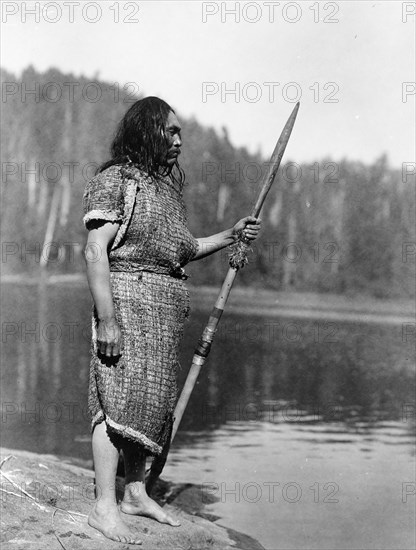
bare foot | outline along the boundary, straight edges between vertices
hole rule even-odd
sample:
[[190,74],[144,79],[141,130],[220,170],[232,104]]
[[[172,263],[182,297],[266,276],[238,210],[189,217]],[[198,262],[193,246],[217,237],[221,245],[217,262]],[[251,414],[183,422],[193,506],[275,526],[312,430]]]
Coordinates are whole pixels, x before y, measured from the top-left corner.
[[122,521],[118,507],[114,504],[108,506],[96,504],[88,517],[88,522],[90,526],[96,529],[109,539],[119,542],[139,545],[143,543],[138,537],[138,535],[127,525]]
[[147,495],[145,488],[144,483],[140,482],[133,482],[126,485],[123,501],[120,506],[121,511],[127,514],[145,516],[156,520],[161,523],[165,523],[175,527],[180,525],[180,522],[174,519],[168,514],[153,500]]

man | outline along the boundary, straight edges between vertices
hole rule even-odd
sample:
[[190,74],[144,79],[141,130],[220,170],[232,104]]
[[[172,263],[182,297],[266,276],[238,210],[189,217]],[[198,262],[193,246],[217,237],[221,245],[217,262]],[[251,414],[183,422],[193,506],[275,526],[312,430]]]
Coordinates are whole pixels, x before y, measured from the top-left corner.
[[[176,396],[176,377],[178,348],[189,307],[189,295],[184,282],[184,267],[187,263],[207,256],[234,242],[242,230],[248,240],[256,239],[261,223],[253,217],[243,218],[231,228],[210,237],[195,239],[187,229],[185,208],[182,199],[184,176],[178,162],[182,143],[180,123],[171,107],[160,98],[148,97],[133,104],[120,123],[111,149],[112,157],[87,185],[84,196],[84,222],[89,232],[86,253],[87,276],[94,301],[93,338],[90,378],[89,407],[92,418],[92,440],[96,483],[97,501],[89,517],[89,524],[111,540],[139,545],[138,535],[126,525],[120,512],[150,517],[176,527],[180,523],[170,516],[147,495],[145,487],[146,456],[160,454],[171,433]],[[116,502],[115,479],[120,449],[125,461],[126,482],[124,497],[119,510]],[[98,258],[87,253],[91,247],[102,252]]]

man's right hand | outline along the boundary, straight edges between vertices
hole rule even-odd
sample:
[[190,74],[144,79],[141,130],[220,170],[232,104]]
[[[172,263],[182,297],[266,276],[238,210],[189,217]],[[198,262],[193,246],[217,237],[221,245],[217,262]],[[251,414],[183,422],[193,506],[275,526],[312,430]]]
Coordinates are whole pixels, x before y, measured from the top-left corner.
[[97,335],[97,348],[100,353],[108,357],[115,357],[120,356],[121,346],[121,330],[115,318],[107,320],[101,320],[98,322]]

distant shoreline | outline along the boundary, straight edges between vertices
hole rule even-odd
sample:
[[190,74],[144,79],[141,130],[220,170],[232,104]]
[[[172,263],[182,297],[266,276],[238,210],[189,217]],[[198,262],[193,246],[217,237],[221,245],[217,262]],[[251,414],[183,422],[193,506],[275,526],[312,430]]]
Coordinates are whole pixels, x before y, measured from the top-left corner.
[[[392,300],[385,300],[363,295],[350,296],[310,292],[283,292],[275,290],[239,286],[233,289],[226,308],[227,312],[237,314],[246,314],[273,317],[285,317],[311,319],[321,319],[327,321],[344,321],[370,323],[392,324],[415,323],[415,301],[402,299]],[[214,304],[220,288],[204,287],[189,287],[193,307],[209,310]],[[206,300],[207,307],[201,305]]]
[[[286,317],[310,319],[323,319],[329,321],[345,321],[371,323],[394,324],[415,323],[415,301],[410,299],[379,299],[366,295],[356,295],[352,296],[310,292],[285,292],[269,289],[250,287],[242,287],[237,284],[232,290],[226,309],[227,313],[246,315],[251,315],[273,317]],[[191,298],[192,307],[201,311],[210,311],[214,304],[221,287],[201,286],[195,286],[187,284]],[[87,286],[85,274],[50,275],[45,281],[46,285],[71,284]],[[0,278],[0,283],[7,284],[39,285],[39,278],[15,275],[7,275]]]

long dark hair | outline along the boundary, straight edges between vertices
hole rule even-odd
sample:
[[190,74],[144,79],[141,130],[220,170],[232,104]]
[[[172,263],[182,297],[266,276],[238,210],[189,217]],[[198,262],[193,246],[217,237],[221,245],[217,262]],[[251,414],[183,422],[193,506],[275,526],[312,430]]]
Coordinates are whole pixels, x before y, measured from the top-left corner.
[[101,165],[98,169],[98,173],[113,165],[120,164],[128,164],[136,166],[154,177],[169,176],[182,187],[185,180],[185,175],[177,160],[173,167],[167,167],[164,163],[167,154],[166,123],[169,113],[175,111],[162,99],[155,97],[146,97],[134,103],[128,110],[119,124],[110,149],[111,159]]

